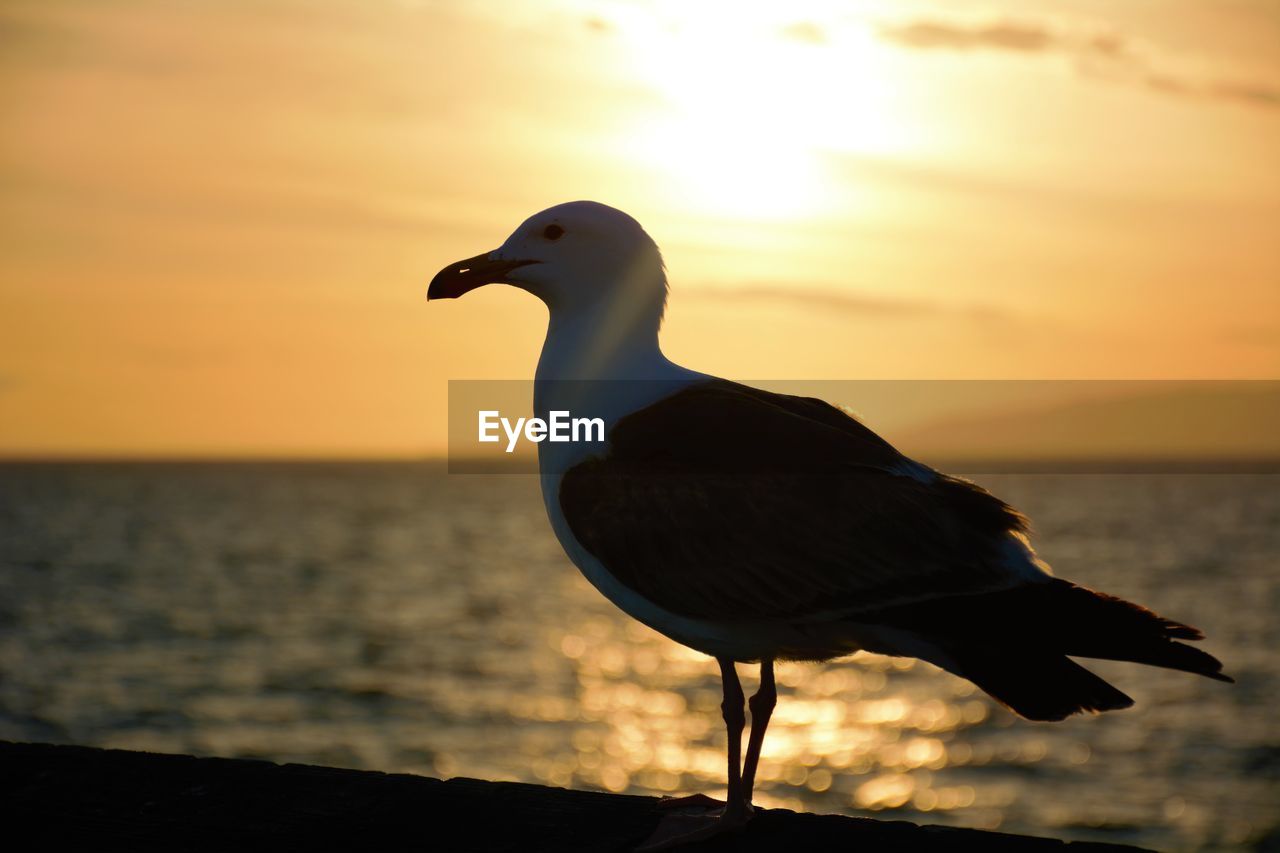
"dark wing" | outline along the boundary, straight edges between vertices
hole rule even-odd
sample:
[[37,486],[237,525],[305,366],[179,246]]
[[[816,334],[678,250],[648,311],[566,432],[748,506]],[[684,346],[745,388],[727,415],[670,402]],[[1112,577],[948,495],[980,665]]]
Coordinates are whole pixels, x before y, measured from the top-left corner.
[[574,466],[562,478],[559,501],[574,536],[622,582],[662,608],[688,617],[718,619],[800,619],[821,614],[857,614],[903,603],[1010,588],[1024,579],[1009,562],[1012,536],[1025,530],[1025,518],[980,487],[914,463],[852,417],[819,400],[776,394],[717,379],[690,387],[620,420],[611,431],[609,455]]

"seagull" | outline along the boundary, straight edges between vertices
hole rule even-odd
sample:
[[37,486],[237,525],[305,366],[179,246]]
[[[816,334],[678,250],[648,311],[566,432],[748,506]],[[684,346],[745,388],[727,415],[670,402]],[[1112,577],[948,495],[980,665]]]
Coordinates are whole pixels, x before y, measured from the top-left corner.
[[[665,800],[685,822],[658,830],[642,850],[664,849],[744,827],[752,815],[752,793],[763,740],[777,697],[773,663],[778,660],[825,661],[863,651],[922,659],[970,681],[1023,718],[1045,721],[1130,707],[1133,699],[1071,659],[1075,657],[1131,661],[1231,681],[1216,658],[1178,640],[1201,640],[1202,632],[1127,601],[1055,577],[1030,545],[1028,518],[978,485],[912,460],[847,412],[819,399],[770,392],[681,367],[664,357],[658,342],[669,286],[660,248],[633,217],[599,202],[577,201],[554,206],[527,219],[495,250],[449,265],[432,278],[427,299],[456,298],[484,284],[503,283],[527,291],[547,304],[550,319],[533,386],[536,416],[562,410],[605,419],[605,441],[538,444],[542,494],[552,528],[570,560],[602,594],[627,614],[675,641],[716,659],[723,681],[722,713],[728,736],[728,791],[725,803],[701,795]],[[745,701],[735,663],[759,663],[759,691]],[[745,756],[741,755],[746,703],[752,715]]]

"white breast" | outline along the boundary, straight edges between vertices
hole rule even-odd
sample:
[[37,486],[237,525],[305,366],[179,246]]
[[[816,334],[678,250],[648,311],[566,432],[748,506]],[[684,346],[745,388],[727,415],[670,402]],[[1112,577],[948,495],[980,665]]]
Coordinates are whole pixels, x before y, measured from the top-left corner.
[[[535,384],[535,414],[545,419],[551,411],[569,411],[572,417],[604,418],[607,432],[620,419],[689,385],[714,378],[679,366],[664,357],[653,340],[638,342],[616,341],[609,358],[582,357],[595,330],[590,322],[553,324],[540,359]],[[743,661],[777,657],[781,650],[802,650],[815,645],[815,634],[830,633],[819,625],[794,625],[783,622],[720,622],[683,617],[658,606],[623,584],[576,539],[558,501],[562,474],[587,458],[608,453],[608,443],[600,444],[542,442],[539,447],[542,494],[551,525],[566,554],[595,588],[628,615],[679,643],[710,655]]]
[[[594,445],[544,442],[538,446],[543,500],[554,532],[567,555],[592,585],[614,604],[630,616],[680,643],[713,655],[730,653],[721,626],[676,615],[656,605],[618,581],[574,536],[559,502],[559,489],[564,472],[591,457],[608,453],[608,443]],[[655,402],[691,382],[704,380],[710,377],[682,369],[664,360],[666,369],[660,371],[652,370],[644,380],[562,382],[540,377],[535,395],[539,417],[545,417],[550,410],[568,410],[575,416],[603,417],[609,428],[627,414]]]

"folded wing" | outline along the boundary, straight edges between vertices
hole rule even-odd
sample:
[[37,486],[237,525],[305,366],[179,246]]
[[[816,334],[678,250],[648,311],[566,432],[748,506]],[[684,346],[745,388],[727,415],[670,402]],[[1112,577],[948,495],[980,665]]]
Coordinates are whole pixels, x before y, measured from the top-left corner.
[[822,401],[773,393],[719,380],[696,385],[624,418],[611,430],[609,453],[566,471],[560,487],[560,503],[574,536],[622,582],[665,609],[689,617],[712,619],[798,619],[873,610],[916,600],[997,590],[1048,576],[1037,567],[1022,536],[1027,521],[1013,509],[972,483],[944,475],[910,460],[854,418]]

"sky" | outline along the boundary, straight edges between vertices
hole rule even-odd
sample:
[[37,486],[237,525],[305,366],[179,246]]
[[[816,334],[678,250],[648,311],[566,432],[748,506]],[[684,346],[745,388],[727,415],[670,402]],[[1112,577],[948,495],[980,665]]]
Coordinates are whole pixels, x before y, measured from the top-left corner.
[[5,0],[0,26],[0,456],[416,456],[444,450],[449,379],[530,379],[547,321],[537,300],[508,287],[487,287],[453,303],[425,303],[426,282],[444,265],[495,247],[530,213],[569,199],[594,198],[634,214],[663,248],[673,289],[662,340],[669,358],[699,370],[740,379],[1278,379],[1280,366],[1280,8],[1273,0],[700,3],[629,0],[465,3],[398,0],[122,0],[114,3]]

